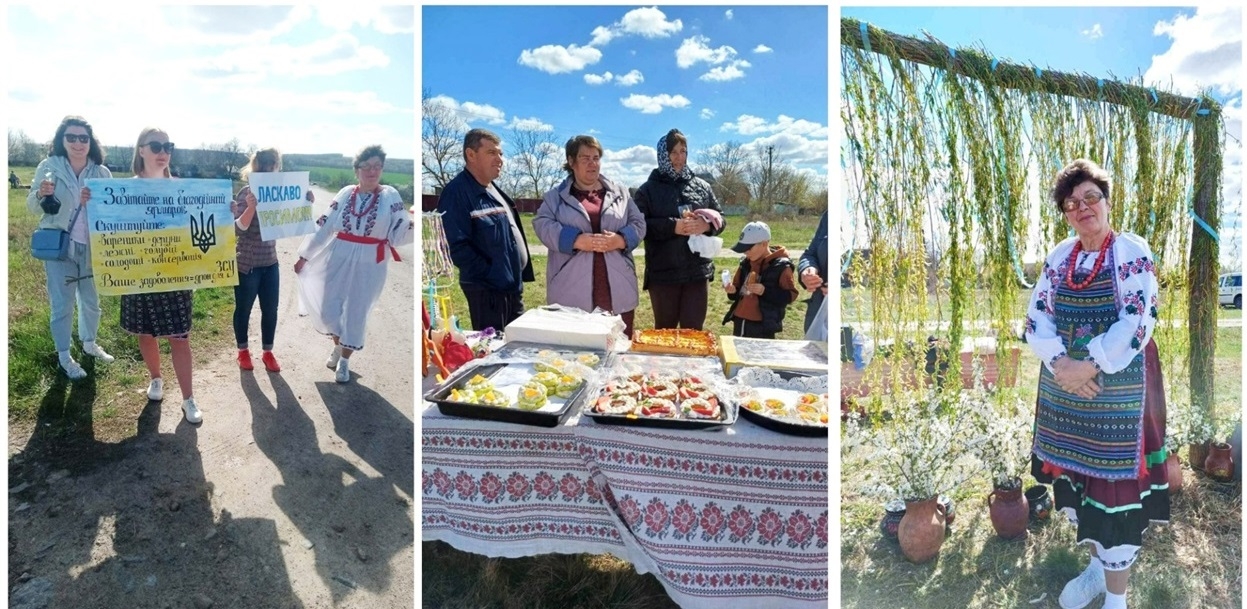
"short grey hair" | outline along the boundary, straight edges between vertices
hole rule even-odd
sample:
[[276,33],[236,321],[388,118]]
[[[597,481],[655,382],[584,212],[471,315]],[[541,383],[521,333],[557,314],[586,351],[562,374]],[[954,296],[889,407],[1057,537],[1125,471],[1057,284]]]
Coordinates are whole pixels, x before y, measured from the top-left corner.
[[487,140],[497,145],[501,146],[502,140],[498,135],[486,129],[478,128],[474,128],[465,135],[463,143],[463,150],[464,160],[467,160],[466,154],[468,149],[477,150],[481,144],[481,140]]

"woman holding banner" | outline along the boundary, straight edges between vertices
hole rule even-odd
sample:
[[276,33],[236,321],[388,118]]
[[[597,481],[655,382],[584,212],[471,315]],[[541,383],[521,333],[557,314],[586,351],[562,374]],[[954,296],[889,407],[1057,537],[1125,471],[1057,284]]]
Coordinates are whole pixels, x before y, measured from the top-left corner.
[[70,115],[64,118],[56,131],[48,157],[39,164],[34,174],[39,186],[30,190],[26,205],[32,213],[43,214],[37,228],[56,228],[70,233],[69,257],[65,260],[45,261],[46,282],[50,303],[50,324],[60,366],[71,380],[84,379],[88,374],[70,354],[75,298],[78,306],[78,330],[83,352],[105,363],[115,360],[96,343],[100,317],[99,299],[91,267],[91,253],[86,204],[90,194],[83,184],[89,178],[111,178],[111,173],[103,164],[103,149],[95,138],[91,125],[83,117]]
[[[193,397],[192,386],[192,354],[189,339],[192,320],[193,290],[122,295],[121,300],[121,325],[124,330],[137,336],[140,351],[152,379],[147,393],[150,400],[158,401],[163,399],[163,383],[158,338],[165,338],[169,341],[174,369],[183,398],[182,408],[187,421],[195,425],[202,421],[202,414]],[[171,154],[175,147],[164,130],[153,127],[143,129],[137,140],[132,166],[135,178],[170,178]]]
[[306,239],[299,250],[300,257],[293,268],[299,277],[301,303],[318,331],[333,336],[334,348],[325,365],[335,370],[335,380],[339,383],[350,382],[349,359],[353,353],[363,348],[368,314],[380,296],[385,283],[389,256],[399,261],[395,247],[412,243],[414,223],[396,189],[380,184],[386,155],[381,146],[373,145],[363,149],[353,160],[358,184],[343,188],[335,197],[326,214],[318,219],[319,230]]
[[[277,305],[280,288],[280,279],[275,240],[262,240],[259,223],[256,219],[257,201],[249,186],[244,186],[236,195],[231,208],[235,218],[236,240],[236,254],[239,283],[234,287],[235,301],[233,326],[239,352],[237,358],[240,368],[248,371],[254,369],[248,343],[249,323],[251,312],[258,297],[261,312],[262,362],[269,372],[280,372],[281,368],[272,352],[277,321]],[[280,172],[282,167],[281,154],[275,147],[254,152],[248,165],[242,169],[240,179],[246,181],[252,172]],[[307,200],[314,203],[314,194],[308,189]]]

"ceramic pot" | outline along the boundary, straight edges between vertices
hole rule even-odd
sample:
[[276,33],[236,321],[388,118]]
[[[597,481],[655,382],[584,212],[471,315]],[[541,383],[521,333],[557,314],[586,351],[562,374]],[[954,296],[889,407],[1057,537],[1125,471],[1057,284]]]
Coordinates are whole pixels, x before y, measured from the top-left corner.
[[937,496],[926,499],[907,502],[905,514],[898,527],[898,538],[902,552],[909,561],[918,564],[925,563],[936,557],[945,538],[945,520],[944,507],[939,502]]
[[939,495],[938,500],[944,510],[945,517],[946,537],[950,533],[955,518],[956,512],[955,505],[950,497],[946,495]]
[[1023,493],[1020,479],[1015,479],[1016,487],[1011,489],[1005,489],[997,487],[988,495],[987,500],[991,521],[998,535],[1005,539],[1012,539],[1025,536],[1029,522],[1029,509],[1027,500]]
[[1206,474],[1217,482],[1229,482],[1233,480],[1234,465],[1231,453],[1231,446],[1223,442],[1215,442],[1211,444],[1210,451],[1204,466]]
[[1204,464],[1209,452],[1209,442],[1205,442],[1200,444],[1190,444],[1188,448],[1188,461],[1194,470],[1204,473]]
[[1040,484],[1032,487],[1026,490],[1024,495],[1028,505],[1029,521],[1033,523],[1040,522],[1048,520],[1054,507],[1054,503],[1052,495],[1047,486]]
[[894,542],[898,541],[898,528],[900,523],[906,512],[906,503],[898,498],[885,504],[883,517],[880,523],[880,528],[884,537]]
[[1169,487],[1168,490],[1170,494],[1175,494],[1181,492],[1183,484],[1183,476],[1181,462],[1176,453],[1170,452],[1165,462]]

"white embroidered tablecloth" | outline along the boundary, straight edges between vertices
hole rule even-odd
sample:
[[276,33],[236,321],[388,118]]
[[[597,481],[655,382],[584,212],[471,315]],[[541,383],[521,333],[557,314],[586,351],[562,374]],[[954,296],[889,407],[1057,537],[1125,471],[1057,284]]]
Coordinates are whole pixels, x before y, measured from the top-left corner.
[[827,607],[828,601],[828,504],[827,439],[782,435],[741,420],[722,432],[601,425],[575,414],[560,428],[544,428],[442,416],[434,404],[422,416],[423,540],[442,540],[461,550],[497,557],[515,557],[550,553],[609,553],[631,562],[639,573],[653,573],[683,609],[775,609]]

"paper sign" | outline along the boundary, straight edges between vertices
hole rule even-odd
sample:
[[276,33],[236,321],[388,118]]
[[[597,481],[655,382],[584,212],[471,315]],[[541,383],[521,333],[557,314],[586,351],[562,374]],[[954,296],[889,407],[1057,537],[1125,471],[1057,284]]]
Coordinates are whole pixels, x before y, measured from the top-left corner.
[[92,269],[99,293],[106,295],[148,293],[237,285],[235,235],[230,207],[232,181],[218,179],[90,179],[85,182],[91,193],[87,211],[92,251]]
[[316,232],[317,228],[312,210],[312,204],[306,200],[309,184],[309,172],[266,172],[251,174],[249,179],[251,191],[257,199],[257,212],[255,220],[259,222],[262,239],[266,241],[288,237],[300,236]]

